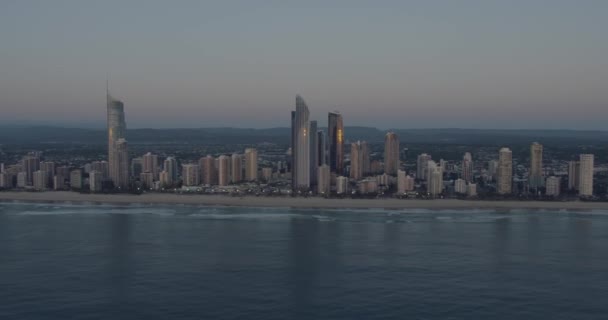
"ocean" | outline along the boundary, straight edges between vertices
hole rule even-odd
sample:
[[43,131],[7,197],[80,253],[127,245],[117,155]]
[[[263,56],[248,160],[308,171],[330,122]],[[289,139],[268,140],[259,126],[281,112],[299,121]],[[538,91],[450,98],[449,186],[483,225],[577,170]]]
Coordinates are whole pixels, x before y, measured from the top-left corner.
[[570,212],[566,211],[488,210],[330,210],[159,205],[37,204],[0,202],[0,319],[392,319],[608,319],[608,211]]

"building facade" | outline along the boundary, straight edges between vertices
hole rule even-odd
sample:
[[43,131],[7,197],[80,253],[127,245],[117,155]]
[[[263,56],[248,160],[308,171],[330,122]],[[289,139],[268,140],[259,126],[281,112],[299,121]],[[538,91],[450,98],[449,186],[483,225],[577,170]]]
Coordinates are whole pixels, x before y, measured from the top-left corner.
[[[129,185],[129,167],[128,148],[128,144],[126,140],[121,138],[117,140],[114,144],[115,147],[113,153],[114,158],[113,165],[115,166],[114,170],[114,177],[111,177],[115,188],[126,190]],[[112,167],[112,164],[109,166]]]
[[126,139],[126,126],[124,108],[123,102],[115,99],[107,92],[107,119],[108,141],[108,151],[109,173],[110,178],[115,187],[126,187],[126,183],[124,177],[124,170],[121,170],[122,166],[120,163],[121,158],[116,153],[118,152],[119,146],[117,145],[118,141]]
[[417,164],[416,179],[421,180],[426,180],[426,174],[428,166],[428,162],[432,159],[431,155],[424,153],[417,156]]
[[182,167],[182,173],[183,185],[189,187],[196,186],[200,185],[199,177],[200,177],[198,165],[194,164],[183,164]]
[[400,166],[399,155],[399,139],[396,133],[392,132],[388,132],[385,136],[384,157],[384,172],[389,175],[396,176]]
[[435,161],[429,160],[427,164],[427,175],[426,173],[427,181],[427,193],[432,196],[436,196],[443,193],[443,171],[441,165],[436,163]]
[[257,149],[251,148],[245,149],[245,180],[250,181],[258,181],[258,153]]
[[318,176],[317,193],[321,195],[329,195],[330,193],[331,181],[331,174],[329,165],[325,164],[322,165],[318,167]]
[[292,177],[293,189],[308,190],[310,187],[310,139],[309,135],[310,131],[309,110],[303,98],[299,94],[296,98],[296,110],[292,114],[293,119],[292,126],[292,152],[293,162]]
[[343,174],[344,168],[344,132],[343,117],[338,111],[328,113],[328,149],[330,170],[339,175]]
[[499,151],[499,157],[497,171],[497,193],[504,195],[512,193],[513,166],[512,159],[512,151],[508,148],[501,148]]
[[230,179],[231,173],[230,175],[231,165],[231,158],[225,155],[221,155],[218,159],[218,185],[221,186],[226,186],[230,183]]
[[543,159],[543,146],[537,142],[534,142],[530,147],[530,167],[528,180],[530,189],[538,189],[544,185],[543,180],[543,164],[542,166]]
[[461,165],[461,177],[464,181],[468,183],[473,181],[474,179],[474,171],[473,173],[474,166],[472,157],[471,153],[467,152],[463,155],[463,159]]
[[561,185],[561,180],[559,177],[551,176],[546,179],[546,195],[548,196],[552,196],[556,197],[560,195]]
[[580,163],[579,161],[569,161],[568,166],[568,189],[571,190],[578,190],[579,188]]
[[579,187],[579,195],[582,196],[589,197],[593,195],[594,165],[594,154],[581,154],[579,162],[580,162]]

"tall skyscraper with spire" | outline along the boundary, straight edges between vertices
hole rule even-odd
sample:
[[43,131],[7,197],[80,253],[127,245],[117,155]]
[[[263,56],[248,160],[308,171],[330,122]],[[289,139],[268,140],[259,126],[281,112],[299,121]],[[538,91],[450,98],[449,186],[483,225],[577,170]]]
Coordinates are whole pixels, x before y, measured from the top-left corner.
[[337,112],[330,112],[328,115],[328,138],[329,160],[330,170],[338,174],[338,175],[342,175],[344,170],[344,132],[343,119],[341,113]]
[[310,139],[309,135],[313,133],[310,132],[309,110],[302,96],[296,95],[296,110],[292,114],[292,154],[293,162],[292,169],[293,189],[310,189]]
[[[126,127],[124,109],[124,105],[122,101],[114,99],[110,94],[108,86],[106,87],[107,105],[107,118],[108,140],[108,153],[109,173],[111,181],[113,182],[115,187],[126,187],[128,183],[128,165],[127,168],[127,173],[121,172],[122,167],[121,162],[122,158],[118,154],[118,150],[117,141],[122,140],[120,147],[123,152],[126,152],[127,145],[125,140],[126,132]],[[127,176],[127,181],[125,182],[123,178],[126,173]]]

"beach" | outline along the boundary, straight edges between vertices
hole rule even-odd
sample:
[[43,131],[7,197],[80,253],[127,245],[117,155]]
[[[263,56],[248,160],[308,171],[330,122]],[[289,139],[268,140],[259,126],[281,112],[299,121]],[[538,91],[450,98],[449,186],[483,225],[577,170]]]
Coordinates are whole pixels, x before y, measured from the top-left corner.
[[419,209],[554,209],[583,210],[608,209],[608,202],[589,202],[573,201],[565,202],[533,201],[493,201],[446,199],[427,200],[409,199],[330,199],[314,197],[305,198],[301,197],[257,197],[253,196],[237,197],[222,195],[176,194],[158,193],[147,193],[139,195],[123,194],[87,194],[65,191],[48,191],[46,192],[0,192],[0,201],[49,202],[80,202],[126,204],[136,203],[149,204],[175,204],[221,206],[258,207],[324,208],[338,208],[361,209],[375,208],[394,209],[414,208]]

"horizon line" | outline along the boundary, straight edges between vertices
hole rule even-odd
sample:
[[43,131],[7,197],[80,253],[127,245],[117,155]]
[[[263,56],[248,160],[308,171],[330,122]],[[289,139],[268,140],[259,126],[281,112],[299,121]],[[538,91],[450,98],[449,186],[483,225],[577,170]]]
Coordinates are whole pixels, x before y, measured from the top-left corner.
[[[344,128],[363,128],[389,132],[395,130],[467,130],[471,131],[475,130],[490,131],[565,131],[588,132],[608,132],[608,130],[596,129],[569,129],[565,128],[561,129],[551,128],[484,128],[458,127],[429,127],[401,128],[391,127],[386,129],[372,126],[356,125],[351,125]],[[212,129],[230,129],[253,130],[290,129],[286,126],[252,127],[230,126],[215,126],[205,127],[131,127],[126,130],[189,130]],[[108,128],[102,124],[95,126],[77,126],[65,125],[43,124],[4,124],[0,123],[0,128],[16,128],[23,129],[32,128],[30,129],[39,128],[70,129],[95,130],[105,130]],[[321,126],[318,128],[325,128],[328,126]]]

